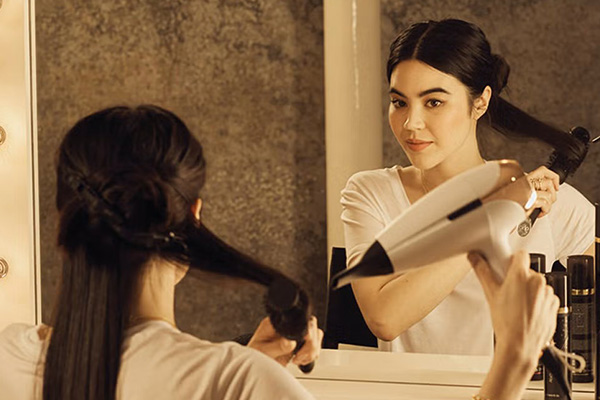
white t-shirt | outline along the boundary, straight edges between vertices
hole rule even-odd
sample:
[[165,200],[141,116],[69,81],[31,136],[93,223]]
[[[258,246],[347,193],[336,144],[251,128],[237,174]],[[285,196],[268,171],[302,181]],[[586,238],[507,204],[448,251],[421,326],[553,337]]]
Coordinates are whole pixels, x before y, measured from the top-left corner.
[[[427,353],[486,355],[493,354],[493,331],[488,307],[483,292],[474,272],[470,271],[449,296],[424,318],[391,342],[378,341],[381,350]],[[342,193],[342,219],[344,223],[347,266],[352,267],[361,259],[364,253],[373,242],[376,235],[394,219],[409,207],[410,203],[400,178],[398,165],[390,168],[359,172],[351,177]],[[546,271],[550,271],[553,262],[558,259],[564,260],[567,256],[584,253],[594,242],[594,206],[569,184],[562,184],[557,194],[557,199],[548,215],[537,220],[528,236],[524,238],[515,233],[510,239],[514,249],[524,249],[530,253],[541,253],[546,255]]]
[[[164,321],[149,321],[129,329],[123,347],[121,366],[117,384],[117,399],[126,400],[169,399],[244,400],[287,399],[292,400],[313,398],[288,371],[264,354],[232,342],[212,343],[181,332]],[[42,369],[39,362],[43,344],[37,333],[39,327],[22,324],[13,324],[0,333],[0,400],[41,400]]]

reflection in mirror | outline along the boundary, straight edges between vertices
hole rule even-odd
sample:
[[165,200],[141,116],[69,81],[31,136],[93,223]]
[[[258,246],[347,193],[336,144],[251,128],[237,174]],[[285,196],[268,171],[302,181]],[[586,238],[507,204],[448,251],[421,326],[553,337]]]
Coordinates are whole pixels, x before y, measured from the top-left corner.
[[[315,312],[320,320],[324,319],[326,256],[325,231],[322,5],[314,1],[177,1],[143,2],[94,0],[85,2],[36,0],[37,55],[43,319],[49,322],[60,272],[60,257],[55,245],[56,226],[54,160],[58,143],[69,127],[82,116],[110,105],[150,103],[165,107],[181,117],[204,146],[207,160],[207,184],[200,194],[204,200],[203,217],[214,232],[234,246],[267,264],[280,269],[304,284],[316,302]],[[209,340],[226,340],[254,330],[264,315],[264,288],[202,279],[186,279],[177,288],[176,319],[182,330]]]
[[[597,81],[585,66],[590,54],[599,54],[598,44],[581,41],[587,31],[599,29],[595,18],[600,11],[598,6],[586,10],[565,5],[525,4],[518,2],[492,2],[485,10],[477,6],[459,9],[449,3],[440,8],[439,2],[419,2],[419,8],[384,0],[382,4],[382,48],[387,49],[397,34],[415,22],[438,18],[452,17],[474,22],[482,28],[490,42],[492,53],[502,57],[488,55],[478,74],[472,64],[465,70],[465,53],[458,59],[451,51],[457,45],[434,43],[470,33],[472,41],[479,33],[471,27],[451,29],[454,34],[435,37],[436,28],[427,25],[413,26],[411,33],[393,43],[392,61],[384,87],[385,122],[384,143],[384,165],[395,167],[357,175],[351,179],[342,198],[350,265],[354,265],[379,231],[395,216],[448,178],[485,160],[501,158],[516,158],[524,167],[538,192],[538,207],[542,207],[542,215],[526,238],[515,237],[514,246],[547,255],[547,271],[555,259],[564,259],[569,255],[590,252],[593,241],[593,209],[589,201],[598,201],[598,184],[591,178],[600,163],[593,147],[582,166],[557,193],[557,177],[539,166],[546,164],[553,147],[563,150],[572,145],[561,133],[576,125],[583,125],[591,132],[598,132],[599,120],[591,113],[598,101],[592,87]],[[399,278],[378,278],[355,283],[354,289],[367,323],[381,340],[380,347],[389,350],[460,354],[490,354],[492,347],[492,331],[484,296],[466,258],[462,256]],[[522,115],[509,126],[502,126],[502,112],[517,114],[505,100],[550,126],[534,122]],[[492,130],[514,130],[512,138],[505,138]],[[385,65],[389,54],[386,49],[382,55]]]
[[[266,3],[162,2],[160,6],[147,3],[132,9],[128,1],[73,3],[40,0],[36,1],[38,74],[43,303],[44,320],[48,321],[58,280],[59,259],[54,240],[55,227],[53,159],[60,137],[77,118],[103,106],[119,103],[154,102],[176,110],[190,125],[191,129],[206,143],[211,178],[204,194],[207,218],[215,229],[233,244],[301,279],[317,301],[317,314],[323,321],[325,304],[325,200],[324,189],[322,3],[311,1]],[[382,57],[387,61],[387,48],[396,35],[414,21],[451,16],[475,22],[485,30],[495,52],[501,54],[512,67],[507,98],[528,112],[563,129],[582,124],[593,132],[598,132],[596,85],[600,71],[589,67],[589,60],[598,59],[598,43],[580,40],[597,30],[599,7],[594,2],[585,7],[511,1],[461,7],[451,3],[381,1]],[[184,281],[178,299],[178,316],[183,327],[199,336],[221,340],[252,329],[260,318],[262,290],[234,290],[226,303],[215,284],[198,291],[198,284]],[[529,172],[545,162],[550,151],[549,147],[503,139],[500,135],[482,131],[482,155],[487,159],[516,158]],[[589,199],[596,199],[599,191],[593,174],[598,163],[597,151],[591,151],[586,161],[570,182]],[[407,161],[388,124],[389,85],[385,81],[384,165],[409,165]],[[224,308],[218,314],[198,315],[199,305],[209,302]],[[228,307],[229,299],[239,306]],[[206,324],[202,321],[225,321]]]

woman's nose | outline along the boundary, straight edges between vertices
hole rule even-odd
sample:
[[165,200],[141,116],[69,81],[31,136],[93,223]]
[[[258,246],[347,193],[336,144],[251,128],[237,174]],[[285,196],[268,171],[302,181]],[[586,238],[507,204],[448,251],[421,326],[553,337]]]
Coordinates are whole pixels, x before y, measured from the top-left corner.
[[405,122],[403,126],[406,130],[414,131],[415,130],[420,130],[424,128],[425,124],[422,116],[420,111],[416,108],[411,108],[407,114]]

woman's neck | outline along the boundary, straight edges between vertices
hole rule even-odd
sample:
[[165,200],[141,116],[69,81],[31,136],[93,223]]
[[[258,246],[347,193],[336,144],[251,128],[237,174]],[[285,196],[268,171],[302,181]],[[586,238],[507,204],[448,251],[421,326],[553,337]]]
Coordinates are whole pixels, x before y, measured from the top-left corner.
[[175,266],[168,263],[158,261],[152,262],[146,267],[139,284],[138,295],[132,305],[132,309],[130,317],[130,324],[135,325],[150,320],[160,320],[165,321],[175,326],[174,309],[174,301],[176,278]]
[[428,191],[433,189],[449,179],[461,173],[477,166],[481,165],[486,162],[481,156],[481,155],[475,144],[475,150],[458,152],[450,155],[437,165],[429,169],[421,170],[421,179],[423,187]]

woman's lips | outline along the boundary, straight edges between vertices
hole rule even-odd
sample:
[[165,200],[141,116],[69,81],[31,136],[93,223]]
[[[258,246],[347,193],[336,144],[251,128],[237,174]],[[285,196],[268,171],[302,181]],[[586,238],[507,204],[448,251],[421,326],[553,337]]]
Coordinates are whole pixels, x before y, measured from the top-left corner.
[[423,150],[433,143],[428,141],[408,140],[410,141],[406,141],[406,143],[409,149],[414,152],[419,152]]

